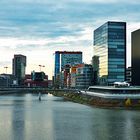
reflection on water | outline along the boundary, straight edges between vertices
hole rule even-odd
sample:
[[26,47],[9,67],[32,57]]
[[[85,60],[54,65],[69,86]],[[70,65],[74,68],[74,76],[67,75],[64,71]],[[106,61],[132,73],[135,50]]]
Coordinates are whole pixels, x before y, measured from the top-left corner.
[[139,111],[125,110],[102,109],[98,108],[91,107],[75,103],[63,101],[63,98],[59,97],[55,97],[50,94],[43,94],[41,102],[38,99],[38,94],[15,94],[11,95],[1,95],[0,98],[0,140],[139,140],[140,134],[139,135],[140,127],[140,115]]

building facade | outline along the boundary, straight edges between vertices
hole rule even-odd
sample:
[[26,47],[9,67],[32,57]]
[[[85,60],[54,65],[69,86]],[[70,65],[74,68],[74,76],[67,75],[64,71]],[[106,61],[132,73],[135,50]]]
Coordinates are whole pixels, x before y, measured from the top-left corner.
[[24,82],[25,75],[26,63],[26,56],[19,54],[18,55],[14,55],[13,62],[13,69],[12,67],[13,72],[12,72],[15,77],[16,77],[18,81],[18,85],[22,85]]
[[128,67],[126,70],[126,81],[131,84],[132,80],[132,71],[131,67]]
[[55,54],[55,64],[54,79],[54,83],[55,87],[62,87],[62,88],[67,86],[67,78],[69,71],[70,67],[75,65],[76,64],[81,64],[82,62],[82,52],[77,51],[79,52],[63,51],[56,51]]
[[54,75],[55,77],[58,73],[59,75],[59,72],[63,71],[63,70],[66,64],[67,65],[73,66],[73,65],[82,63],[82,52],[76,52],[62,51],[56,51],[55,54],[55,70]]
[[60,70],[60,54],[62,54],[58,51],[56,51],[55,54],[55,64],[54,77],[57,78],[55,77],[59,74]]
[[9,74],[0,74],[0,85],[1,89],[3,87],[11,87],[15,86],[14,83],[14,82],[16,79],[13,75]]
[[44,81],[45,77],[45,73],[43,72],[38,72],[32,71],[31,74],[31,79],[34,81]]
[[76,68],[76,88],[79,89],[87,89],[88,87],[93,85],[93,69],[92,65],[86,64],[85,64],[81,65],[81,66]]
[[140,29],[137,30],[133,32],[132,33],[132,38],[131,36],[132,42],[131,40],[132,44],[132,60],[131,58],[132,66],[132,85],[139,85],[140,87]]
[[70,87],[73,88],[77,87],[76,86],[76,70],[78,66],[72,66],[70,69],[70,74],[69,79],[70,83],[69,81],[70,84]]
[[98,83],[101,85],[110,85],[114,83],[112,82],[119,81],[125,81],[126,65],[126,23],[124,22],[113,22],[109,21],[98,28],[94,31],[94,57],[98,58],[99,63],[98,68],[95,69],[99,71],[97,73],[98,77]]
[[82,62],[82,52],[63,52],[61,55],[61,72],[65,67],[66,65],[73,66],[77,64],[81,64]]
[[37,72],[33,71],[32,70],[31,75],[26,75],[26,79],[24,81],[24,85],[27,87],[43,87],[47,88],[48,86],[48,75],[44,75],[46,74],[43,72]]
[[94,69],[93,70],[94,84],[94,85],[98,85],[99,83],[99,56],[93,56],[92,59],[92,65]]

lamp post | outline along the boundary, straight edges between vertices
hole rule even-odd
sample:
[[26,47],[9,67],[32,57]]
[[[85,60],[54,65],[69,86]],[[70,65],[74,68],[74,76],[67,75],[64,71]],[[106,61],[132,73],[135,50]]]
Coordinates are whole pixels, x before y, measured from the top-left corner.
[[43,65],[38,65],[40,68],[40,73],[41,71],[41,67],[46,67]]
[[6,73],[7,75],[7,71],[8,67],[7,66],[3,67],[6,69]]
[[7,71],[8,67],[6,66],[4,67],[6,71],[5,75],[6,73],[6,86],[7,88],[9,84],[8,80]]

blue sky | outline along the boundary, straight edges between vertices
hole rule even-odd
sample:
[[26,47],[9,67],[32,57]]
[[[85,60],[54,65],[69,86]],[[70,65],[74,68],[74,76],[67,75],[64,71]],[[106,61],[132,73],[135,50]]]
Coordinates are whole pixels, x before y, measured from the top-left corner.
[[54,62],[54,57],[53,53],[57,50],[74,51],[83,51],[83,61],[89,64],[93,54],[93,31],[98,27],[108,21],[123,21],[127,22],[127,65],[130,66],[131,48],[131,32],[135,30],[140,28],[140,0],[127,1],[129,0],[58,0],[60,1],[54,0],[1,0],[0,3],[0,57],[1,55],[0,64],[0,73],[5,72],[4,67],[8,65],[8,73],[11,73],[12,69],[12,59],[14,54],[23,54],[27,56],[27,73],[29,73],[33,70],[39,71],[39,64],[45,65],[44,71],[51,76],[53,72]]

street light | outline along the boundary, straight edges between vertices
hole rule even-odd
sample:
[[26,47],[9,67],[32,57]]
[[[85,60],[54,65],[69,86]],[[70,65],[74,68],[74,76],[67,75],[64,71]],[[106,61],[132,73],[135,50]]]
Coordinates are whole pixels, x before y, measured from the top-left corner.
[[7,66],[3,67],[6,69],[6,73],[7,75],[7,71],[8,67]]
[[41,71],[41,67],[46,67],[43,65],[38,65],[40,68],[40,73]]
[[6,86],[7,88],[9,83],[8,80],[7,71],[8,67],[6,65],[4,68],[6,71],[5,75],[6,73],[5,77],[6,75]]

